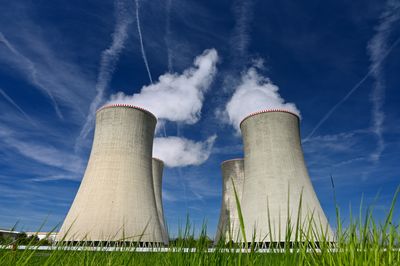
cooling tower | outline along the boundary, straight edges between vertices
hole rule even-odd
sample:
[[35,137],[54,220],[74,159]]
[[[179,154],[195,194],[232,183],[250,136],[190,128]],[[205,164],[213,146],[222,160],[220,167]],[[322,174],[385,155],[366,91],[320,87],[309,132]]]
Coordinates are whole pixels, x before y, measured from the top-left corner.
[[214,242],[215,244],[219,242],[222,237],[225,242],[231,241],[235,242],[240,239],[240,223],[238,217],[238,213],[234,190],[233,188],[232,181],[233,181],[239,201],[241,201],[244,177],[244,164],[243,159],[234,159],[225,161],[221,164],[222,176],[222,202],[219,221],[217,228],[216,236]]
[[164,165],[163,161],[153,157],[152,161],[153,181],[153,182],[157,212],[159,221],[161,228],[163,239],[164,245],[168,245],[169,241],[168,232],[166,228],[163,209],[162,196],[162,181],[163,169]]
[[138,107],[126,105],[110,105],[102,108],[96,112],[96,124],[92,149],[85,173],[73,203],[58,235],[58,241],[138,241],[143,244],[150,243],[163,243],[163,238],[158,216],[154,193],[152,173],[152,149],[155,126],[157,121],[156,117],[149,112]]
[[[309,229],[315,230],[315,233],[321,235],[322,231],[327,231],[327,236],[331,238],[332,232],[314,190],[307,171],[302,150],[299,126],[299,116],[284,110],[265,110],[248,116],[242,120],[240,126],[242,134],[244,147],[244,171],[245,179],[243,188],[242,203],[241,207],[243,212],[247,242],[251,242],[251,238],[255,235],[255,242],[282,242],[286,240],[295,241],[296,222],[299,216],[299,225],[305,232]],[[312,226],[308,226],[310,219],[316,223]],[[293,230],[292,234],[287,234],[289,227]],[[317,237],[312,236],[312,241],[318,241]],[[302,206],[299,208],[300,197]],[[297,214],[300,208],[300,215]]]

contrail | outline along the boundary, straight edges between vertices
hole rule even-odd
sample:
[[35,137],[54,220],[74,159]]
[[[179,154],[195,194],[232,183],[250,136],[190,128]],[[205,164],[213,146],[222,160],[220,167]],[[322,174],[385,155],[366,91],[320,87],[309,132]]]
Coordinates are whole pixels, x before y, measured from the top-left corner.
[[60,119],[63,119],[63,116],[55,99],[51,92],[45,85],[40,82],[37,76],[37,70],[33,62],[16,49],[7,39],[3,34],[4,33],[0,32],[0,43],[4,43],[2,44],[9,49],[16,57],[25,62],[25,64],[28,70],[29,76],[29,78],[33,85],[39,89],[43,93],[48,96],[57,114]]
[[[329,119],[332,114],[336,111],[336,109],[348,99],[371,75],[379,66],[379,64],[371,67],[369,71],[367,73],[355,86],[351,88],[347,94],[337,103],[331,108],[317,124],[303,141],[303,143],[307,142],[309,140],[325,121]],[[398,38],[382,56],[381,58],[381,62],[379,63],[382,63],[391,52],[400,42],[400,38]]]
[[103,101],[104,95],[111,79],[120,55],[125,46],[125,43],[128,37],[128,29],[133,20],[128,13],[128,9],[126,6],[126,1],[118,0],[114,2],[115,8],[116,22],[113,34],[112,35],[112,41],[110,47],[102,51],[101,56],[101,60],[97,79],[96,88],[97,93],[90,106],[88,115],[85,123],[81,130],[79,137],[77,139],[75,146],[75,152],[82,142],[90,132],[92,128],[96,110]]
[[249,23],[251,22],[253,14],[252,10],[253,4],[252,0],[241,1],[243,0],[237,0],[234,4],[234,11],[236,24],[235,24],[233,40],[234,46],[232,46],[234,50],[236,56],[239,61],[246,59],[248,51],[248,46],[250,41],[249,30],[250,30]]
[[34,122],[26,112],[24,112],[22,108],[16,103],[15,102],[9,95],[0,88],[0,94],[12,105],[25,117],[28,121],[34,125],[37,125]]
[[153,82],[147,59],[143,43],[143,41],[140,24],[139,13],[139,0],[135,0],[136,8],[136,17],[137,27],[139,35],[140,42],[142,55],[147,72],[149,77],[150,83],[154,83]]
[[170,20],[172,0],[167,0],[166,3],[166,19],[165,38],[164,37],[167,50],[168,70],[171,74],[173,70],[172,54],[172,50],[170,47],[171,44],[170,43],[171,32],[170,25]]
[[372,130],[377,138],[377,147],[374,153],[371,154],[371,160],[375,162],[379,161],[381,155],[385,147],[385,141],[383,135],[383,127],[385,116],[383,109],[386,88],[382,74],[382,60],[383,62],[382,56],[387,48],[387,42],[394,25],[400,18],[400,2],[388,0],[384,11],[380,17],[380,23],[376,29],[376,33],[370,41],[368,45],[368,50],[371,63],[370,68],[373,68],[372,75],[375,81],[371,95],[372,109]]

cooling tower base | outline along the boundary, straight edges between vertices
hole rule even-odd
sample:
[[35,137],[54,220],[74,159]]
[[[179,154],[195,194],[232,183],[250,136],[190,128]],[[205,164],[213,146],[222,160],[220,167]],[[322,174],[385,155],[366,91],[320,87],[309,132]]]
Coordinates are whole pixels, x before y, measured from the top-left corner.
[[58,241],[57,243],[62,245],[69,246],[74,246],[95,247],[133,247],[156,248],[165,247],[168,245],[166,245],[162,242],[158,242],[154,243],[150,242],[144,242],[124,241]]

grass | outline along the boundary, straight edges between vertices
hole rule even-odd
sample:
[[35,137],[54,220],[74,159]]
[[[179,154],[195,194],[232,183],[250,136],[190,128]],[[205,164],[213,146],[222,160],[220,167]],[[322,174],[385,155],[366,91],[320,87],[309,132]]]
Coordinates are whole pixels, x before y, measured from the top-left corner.
[[[395,207],[399,192],[399,187],[395,193],[390,207],[385,219],[382,223],[375,222],[373,214],[374,208],[370,205],[363,214],[364,207],[361,200],[360,209],[356,216],[350,211],[348,225],[344,226],[339,208],[336,204],[336,234],[334,243],[322,234],[317,236],[319,240],[318,246],[314,241],[316,232],[323,232],[323,230],[311,230],[317,225],[311,218],[307,227],[303,231],[297,218],[295,228],[289,230],[285,233],[295,235],[296,242],[286,241],[266,250],[262,250],[252,242],[247,249],[242,249],[232,241],[220,241],[210,250],[211,243],[208,238],[206,223],[204,224],[199,237],[195,240],[193,228],[188,217],[185,227],[179,231],[178,238],[170,242],[170,247],[162,252],[145,252],[134,247],[122,247],[115,251],[66,250],[64,245],[54,245],[52,251],[42,251],[32,243],[27,243],[28,249],[16,250],[0,248],[0,265],[154,265],[292,265],[400,265],[400,231],[399,224],[393,220]],[[246,239],[244,232],[244,220],[242,215],[239,201],[236,195],[238,213],[242,238]],[[270,242],[274,242],[270,235],[265,237]],[[300,213],[301,201],[298,207]],[[289,219],[286,224],[292,224]],[[251,239],[255,239],[254,234]]]

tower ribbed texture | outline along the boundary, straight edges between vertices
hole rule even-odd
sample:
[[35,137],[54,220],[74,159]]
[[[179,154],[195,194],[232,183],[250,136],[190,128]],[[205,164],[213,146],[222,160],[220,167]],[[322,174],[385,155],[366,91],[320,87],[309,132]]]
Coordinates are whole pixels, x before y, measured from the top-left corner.
[[92,149],[85,173],[73,203],[58,235],[58,241],[139,241],[145,243],[162,243],[163,239],[161,227],[159,222],[153,187],[152,164],[152,149],[155,127],[157,120],[152,114],[140,108],[125,105],[103,107],[96,114],[96,125]]
[[164,215],[162,197],[162,178],[164,165],[163,161],[160,160],[156,158],[152,158],[153,179],[153,183],[155,196],[155,200],[156,204],[158,217],[162,232],[163,239],[164,245],[168,245],[169,241],[168,232],[166,226]]
[[[250,242],[255,233],[255,242],[282,242],[286,239],[295,240],[295,232],[297,225],[297,219],[299,219],[299,225],[304,232],[311,228],[319,236],[326,232],[328,239],[333,235],[314,190],[307,171],[302,150],[299,127],[299,117],[287,111],[271,110],[273,111],[263,111],[249,116],[243,120],[240,126],[242,134],[244,147],[244,172],[245,180],[243,186],[242,203],[241,207],[244,219],[247,242]],[[290,221],[290,227],[294,232],[288,236],[288,221]],[[313,226],[308,226],[311,217],[314,222]],[[313,241],[319,240],[312,234]],[[301,208],[298,207],[301,199]],[[300,209],[300,217],[298,214]]]
[[240,237],[240,222],[238,217],[238,213],[237,206],[233,184],[234,184],[237,196],[240,202],[242,197],[242,193],[244,177],[244,163],[243,159],[234,159],[225,161],[221,164],[222,176],[222,202],[219,221],[216,235],[215,240],[215,244],[223,238],[225,242],[232,241],[236,242]]

